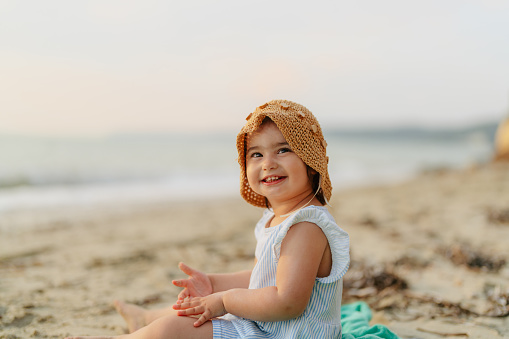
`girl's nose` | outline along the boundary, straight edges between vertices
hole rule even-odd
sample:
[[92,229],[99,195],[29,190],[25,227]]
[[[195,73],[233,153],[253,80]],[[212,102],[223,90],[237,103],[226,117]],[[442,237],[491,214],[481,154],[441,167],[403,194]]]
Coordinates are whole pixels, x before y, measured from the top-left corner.
[[266,171],[274,169],[278,167],[277,163],[274,158],[275,157],[269,156],[265,156],[262,168],[263,168],[264,171]]

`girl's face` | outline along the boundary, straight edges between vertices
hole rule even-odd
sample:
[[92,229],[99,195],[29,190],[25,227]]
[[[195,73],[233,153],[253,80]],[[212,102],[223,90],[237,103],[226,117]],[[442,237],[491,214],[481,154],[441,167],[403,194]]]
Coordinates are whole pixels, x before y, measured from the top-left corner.
[[293,199],[303,199],[312,192],[312,187],[308,175],[306,164],[293,152],[280,131],[274,122],[268,121],[260,126],[258,130],[252,133],[247,136],[246,171],[248,182],[253,191],[267,198],[272,205]]

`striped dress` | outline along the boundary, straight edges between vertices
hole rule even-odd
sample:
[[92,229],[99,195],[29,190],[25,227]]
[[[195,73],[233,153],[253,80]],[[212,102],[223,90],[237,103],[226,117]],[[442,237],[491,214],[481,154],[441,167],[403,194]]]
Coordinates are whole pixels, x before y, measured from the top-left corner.
[[256,289],[276,285],[276,270],[282,242],[290,227],[295,224],[304,221],[313,223],[319,226],[327,237],[332,252],[332,268],[329,276],[316,279],[309,302],[304,312],[298,317],[286,321],[266,322],[249,320],[229,314],[212,321],[213,327],[213,338],[341,338],[340,314],[342,291],[342,278],[349,266],[349,235],[337,225],[326,207],[316,206],[308,206],[292,215],[278,225],[269,228],[265,227],[274,214],[269,210],[265,210],[255,229],[255,235],[257,240],[256,253],[257,263],[252,271],[249,288]]

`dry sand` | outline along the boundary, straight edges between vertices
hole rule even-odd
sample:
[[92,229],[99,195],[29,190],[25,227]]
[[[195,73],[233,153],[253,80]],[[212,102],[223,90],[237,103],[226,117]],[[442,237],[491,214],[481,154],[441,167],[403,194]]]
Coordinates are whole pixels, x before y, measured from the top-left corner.
[[[175,300],[178,290],[171,285],[171,279],[183,276],[176,267],[179,260],[207,272],[228,272],[252,267],[254,252],[253,226],[262,212],[238,199],[184,203],[166,203],[132,206],[108,206],[52,210],[13,211],[0,215],[0,338],[61,338],[68,335],[122,334],[127,328],[111,304],[112,299],[121,299],[151,308],[167,306]],[[509,163],[477,167],[460,171],[435,171],[401,184],[336,191],[331,210],[337,221],[351,236],[352,266],[345,279],[344,303],[360,299],[367,301],[374,311],[374,322],[387,325],[402,338],[509,338],[509,250]]]

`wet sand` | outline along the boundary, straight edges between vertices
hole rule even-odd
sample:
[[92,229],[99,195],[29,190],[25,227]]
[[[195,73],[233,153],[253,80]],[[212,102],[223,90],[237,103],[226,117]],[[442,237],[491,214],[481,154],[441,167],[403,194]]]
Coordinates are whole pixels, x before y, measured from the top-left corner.
[[[132,206],[102,206],[49,210],[13,211],[0,215],[0,338],[62,338],[68,335],[122,334],[127,327],[110,303],[116,298],[151,308],[169,306],[175,299],[179,289],[171,285],[171,279],[183,276],[177,268],[179,260],[206,272],[227,272],[252,267],[254,252],[253,227],[263,211],[246,204],[240,197],[218,201],[197,201],[193,203],[163,203]],[[345,278],[344,303],[365,299],[374,311],[373,323],[384,323],[402,338],[509,338],[509,164],[481,166],[457,171],[447,170],[430,172],[403,183],[334,191],[331,212],[351,237],[352,265]]]

